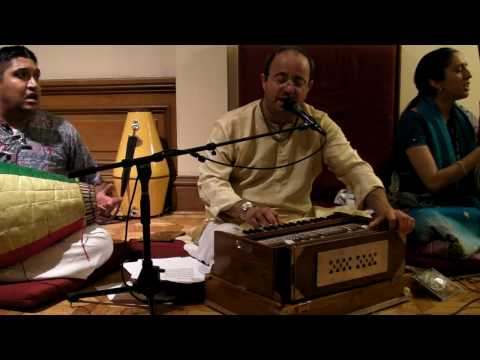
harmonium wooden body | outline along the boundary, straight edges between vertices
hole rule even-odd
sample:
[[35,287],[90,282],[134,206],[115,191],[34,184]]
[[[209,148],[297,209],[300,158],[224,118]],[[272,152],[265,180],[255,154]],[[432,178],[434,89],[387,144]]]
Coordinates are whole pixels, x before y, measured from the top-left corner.
[[214,263],[211,274],[206,283],[206,304],[224,313],[233,314],[334,314],[360,313],[364,310],[390,306],[406,300],[404,293],[405,282],[404,271],[405,243],[394,230],[383,229],[373,230],[367,229],[369,218],[336,213],[327,218],[313,219],[246,231],[241,236],[219,231],[215,233],[214,248]]

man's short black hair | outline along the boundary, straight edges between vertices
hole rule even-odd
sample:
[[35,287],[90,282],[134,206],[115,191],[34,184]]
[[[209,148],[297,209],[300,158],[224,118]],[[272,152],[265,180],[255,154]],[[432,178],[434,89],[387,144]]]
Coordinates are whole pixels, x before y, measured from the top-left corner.
[[309,62],[310,72],[310,78],[307,80],[312,80],[314,76],[315,68],[315,64],[313,59],[304,48],[297,46],[282,46],[275,49],[267,58],[264,67],[264,72],[265,78],[268,78],[270,70],[271,64],[276,56],[284,52],[290,51],[294,51],[305,56]]
[[0,48],[0,78],[2,78],[5,70],[8,66],[11,60],[17,58],[21,57],[25,58],[30,59],[36,64],[38,63],[37,59],[35,55],[32,51],[27,48],[23,46],[16,45],[14,46],[7,46]]

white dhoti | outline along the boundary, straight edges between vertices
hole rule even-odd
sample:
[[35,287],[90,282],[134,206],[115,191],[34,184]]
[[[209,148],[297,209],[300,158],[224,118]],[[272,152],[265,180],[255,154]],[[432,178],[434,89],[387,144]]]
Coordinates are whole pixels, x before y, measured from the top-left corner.
[[198,246],[194,244],[187,244],[183,247],[191,256],[199,260],[208,265],[212,265],[214,261],[214,236],[215,231],[221,231],[231,233],[237,235],[242,235],[242,229],[239,225],[232,223],[223,223],[209,222],[205,227],[200,237],[198,242]]
[[23,261],[11,266],[0,269],[0,281],[7,282],[15,282],[31,280],[40,280],[56,278],[66,278],[87,279],[93,272],[93,271],[101,266],[109,259],[113,252],[113,242],[109,233],[104,229],[95,224],[76,232],[63,240],[56,243]]

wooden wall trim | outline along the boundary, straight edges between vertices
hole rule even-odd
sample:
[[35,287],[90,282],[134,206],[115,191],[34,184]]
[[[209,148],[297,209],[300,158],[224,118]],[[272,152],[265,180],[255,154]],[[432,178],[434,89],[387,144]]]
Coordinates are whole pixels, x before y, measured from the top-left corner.
[[239,66],[238,61],[239,57],[238,52],[238,45],[232,45],[227,47],[227,58],[228,80],[228,111],[233,110],[239,107]]
[[[45,80],[41,81],[42,89],[42,108],[64,117],[77,128],[98,164],[102,165],[114,162],[117,152],[124,121],[128,112],[137,111],[151,111],[154,116],[161,140],[169,148],[177,148],[176,111],[176,78],[167,78],[135,78],[113,79],[77,79]],[[203,210],[197,194],[196,179],[189,177],[176,179],[177,158],[170,162],[172,182],[170,190],[171,196],[180,207],[180,211],[192,211]],[[107,182],[112,182],[112,170],[102,172],[103,179]],[[172,207],[171,211],[176,211],[177,207]]]
[[199,197],[197,185],[198,177],[192,176],[178,176],[174,182],[172,196],[172,202],[173,208],[175,212],[204,212],[204,207]]
[[150,111],[155,114],[160,114],[166,119],[162,125],[164,129],[159,129],[160,135],[168,144],[170,148],[175,148],[177,143],[176,114],[176,79],[171,77],[164,78],[132,78],[110,79],[77,79],[45,80],[41,81],[42,89],[42,107],[46,110],[62,115],[82,116],[86,119],[90,114],[90,118],[95,119],[95,115],[116,115],[120,117],[121,112],[125,114],[132,111]]
[[43,95],[54,95],[67,94],[71,95],[88,94],[101,94],[134,93],[171,93],[176,91],[176,83],[175,78],[141,78],[137,79],[131,78],[123,79],[74,79],[52,80],[44,80],[41,82]]
[[153,113],[163,113],[168,111],[168,106],[158,105],[149,105],[141,106],[139,105],[137,110],[134,106],[112,106],[94,107],[72,108],[67,107],[63,108],[59,107],[55,108],[55,112],[60,112],[66,114],[88,114],[93,111],[97,114],[115,114],[128,112],[135,111],[149,111]]
[[[92,153],[100,165],[113,162],[117,151],[118,135],[127,112],[134,111],[151,111],[158,120],[159,134],[168,144],[170,148],[176,148],[177,141],[176,120],[176,83],[175,78],[131,78],[127,79],[76,79],[46,80],[42,81],[42,108],[64,116],[69,120],[78,125],[83,138],[91,147]],[[176,176],[176,157],[172,162],[172,183],[170,191],[171,201],[171,211],[178,213],[204,212],[204,208],[198,194],[197,185],[198,177],[192,176]],[[116,136],[106,139],[94,135],[104,120],[116,128]],[[112,180],[111,174],[101,174],[107,182]],[[105,142],[110,143],[109,148],[105,151]],[[89,128],[95,126],[96,130]]]

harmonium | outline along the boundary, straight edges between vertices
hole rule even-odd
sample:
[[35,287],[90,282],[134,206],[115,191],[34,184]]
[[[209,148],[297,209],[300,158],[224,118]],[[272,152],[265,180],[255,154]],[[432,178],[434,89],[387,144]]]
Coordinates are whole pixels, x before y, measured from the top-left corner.
[[335,213],[327,218],[317,218],[250,230],[244,230],[242,236],[216,231],[214,241],[214,264],[210,275],[206,282],[206,304],[223,313],[256,315],[269,314],[335,314],[366,313],[400,303],[407,300],[404,274],[405,244],[396,231],[383,228],[372,230],[366,228],[371,218]]

